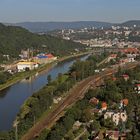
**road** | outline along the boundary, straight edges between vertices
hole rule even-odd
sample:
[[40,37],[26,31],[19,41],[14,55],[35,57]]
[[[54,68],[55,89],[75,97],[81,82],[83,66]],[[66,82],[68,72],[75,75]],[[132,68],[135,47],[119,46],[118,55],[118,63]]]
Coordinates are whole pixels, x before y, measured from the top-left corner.
[[[80,82],[71,90],[70,91],[69,95],[62,101],[64,102],[59,103],[55,110],[49,113],[44,119],[33,126],[21,139],[22,140],[31,140],[35,138],[37,136],[46,128],[48,128],[58,120],[61,116],[61,115],[64,111],[66,109],[71,105],[80,99],[83,98],[86,92],[89,88],[89,87],[95,83],[100,81],[100,80],[117,72],[118,71],[118,67],[114,67],[116,68],[110,68],[103,72],[102,72],[97,75],[89,77],[84,80]],[[129,64],[124,66],[123,69],[131,69],[137,66],[138,63],[132,63],[134,64]]]

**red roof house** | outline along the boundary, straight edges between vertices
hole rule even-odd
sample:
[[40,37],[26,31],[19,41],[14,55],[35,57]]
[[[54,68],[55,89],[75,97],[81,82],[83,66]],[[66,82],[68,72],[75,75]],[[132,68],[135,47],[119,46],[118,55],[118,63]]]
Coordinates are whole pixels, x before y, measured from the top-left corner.
[[139,54],[139,50],[136,48],[125,48],[127,49],[122,49],[121,52],[125,54]]
[[107,103],[106,102],[102,102],[101,107],[102,107],[101,110],[103,111],[107,110]]
[[89,102],[92,104],[96,105],[100,102],[99,101],[97,98],[93,97],[94,98],[91,98]]
[[122,77],[123,77],[125,81],[129,80],[129,75],[125,74],[123,74]]

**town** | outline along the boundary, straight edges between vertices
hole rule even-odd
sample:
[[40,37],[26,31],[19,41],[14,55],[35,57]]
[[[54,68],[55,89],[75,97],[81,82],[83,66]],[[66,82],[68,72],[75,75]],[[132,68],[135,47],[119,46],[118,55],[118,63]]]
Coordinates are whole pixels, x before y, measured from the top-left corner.
[[2,0],[0,3],[0,140],[140,140],[140,13],[140,0],[45,0]]
[[120,48],[129,47],[138,47],[140,46],[139,42],[138,37],[140,34],[140,29],[136,25],[130,26],[121,26],[117,25],[119,26],[113,26],[110,28],[103,28],[105,27],[97,28],[93,27],[89,28],[77,29],[78,30],[72,29],[71,29],[60,30],[48,33],[54,36],[60,37],[67,40],[71,40],[75,42],[78,42],[87,46],[91,48],[94,47],[116,47]]

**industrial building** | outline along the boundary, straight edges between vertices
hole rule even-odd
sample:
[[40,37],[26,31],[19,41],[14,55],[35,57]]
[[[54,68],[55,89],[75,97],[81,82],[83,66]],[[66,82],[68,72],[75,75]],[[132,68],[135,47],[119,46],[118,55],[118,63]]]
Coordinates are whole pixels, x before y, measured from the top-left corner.
[[30,70],[32,70],[38,67],[38,64],[34,62],[29,62],[23,61],[25,62],[21,62],[17,63],[17,68],[19,73],[20,72],[24,71],[28,68]]
[[48,54],[40,53],[42,54],[38,54],[35,58],[34,56],[34,61],[37,63],[41,64],[45,64],[50,63],[58,59],[56,58],[58,57],[54,57],[52,54]]

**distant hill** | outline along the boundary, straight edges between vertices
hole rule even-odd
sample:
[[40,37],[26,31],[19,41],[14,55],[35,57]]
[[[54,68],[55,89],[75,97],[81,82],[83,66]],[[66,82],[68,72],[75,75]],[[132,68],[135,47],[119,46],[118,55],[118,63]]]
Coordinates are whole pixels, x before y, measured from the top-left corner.
[[121,24],[119,25],[124,26],[131,27],[135,25],[139,27],[140,27],[140,20],[130,20],[132,21],[128,21]]
[[103,27],[110,27],[113,25],[110,23],[105,22],[89,21],[81,21],[77,22],[26,22],[13,24],[16,26],[19,26],[27,29],[32,32],[46,32],[55,30],[60,29],[77,29],[89,27],[94,27],[98,28]]
[[2,24],[0,24],[0,61],[4,60],[3,55],[10,55],[10,58],[17,58],[22,49],[27,49],[29,48],[34,49],[34,53],[39,51],[43,51],[53,53],[56,55],[62,56],[70,54],[71,52],[75,52],[75,49],[84,50],[84,48],[85,46],[80,44],[69,41],[68,41],[50,36],[46,35],[40,35],[32,33],[27,30],[20,27],[10,26],[6,26]]
[[85,21],[69,22],[24,22],[12,24],[7,24],[5,25],[10,25],[19,26],[24,28],[32,32],[46,32],[55,30],[68,29],[77,29],[93,27],[99,28],[103,27],[105,28],[109,28],[114,25],[125,26],[132,27],[134,25],[140,26],[140,20],[130,20],[132,21],[128,21],[123,23],[118,24],[116,23],[103,22],[93,21]]

